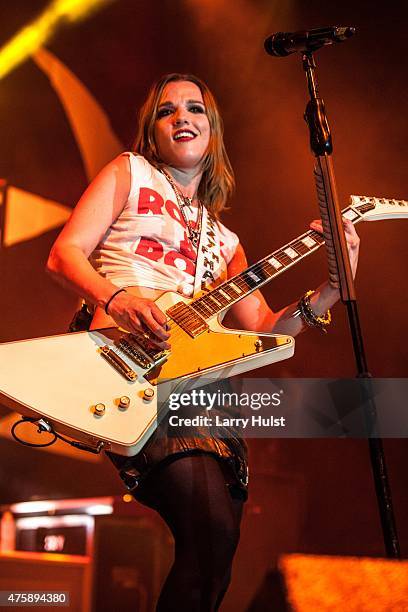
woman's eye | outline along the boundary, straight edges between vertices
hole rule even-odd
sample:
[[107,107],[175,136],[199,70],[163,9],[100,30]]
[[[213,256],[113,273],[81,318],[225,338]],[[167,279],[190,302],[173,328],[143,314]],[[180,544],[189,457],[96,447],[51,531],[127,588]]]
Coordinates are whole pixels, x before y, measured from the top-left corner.
[[159,119],[170,114],[172,111],[172,109],[168,108],[161,108],[163,109],[159,109],[157,113],[157,118]]
[[191,106],[189,110],[194,113],[205,113],[205,109],[203,106],[197,105],[193,105],[195,106]]

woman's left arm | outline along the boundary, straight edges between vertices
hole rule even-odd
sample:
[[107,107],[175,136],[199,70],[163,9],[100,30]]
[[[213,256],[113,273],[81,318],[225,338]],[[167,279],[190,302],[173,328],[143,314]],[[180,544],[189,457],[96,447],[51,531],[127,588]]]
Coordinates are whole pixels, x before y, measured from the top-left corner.
[[[258,290],[232,306],[224,320],[225,326],[261,332],[270,332],[295,336],[305,329],[305,325],[300,316],[295,317],[294,313],[298,310],[298,301],[283,308],[277,312],[273,312],[265,300],[261,292]],[[327,281],[318,287],[310,299],[310,304],[313,311],[317,316],[321,316],[339,300],[340,295],[338,289],[334,287]],[[351,221],[344,219],[344,227],[352,272],[354,278],[356,274],[360,240]],[[240,243],[228,267],[228,278],[232,277],[246,269],[248,265],[244,251]],[[315,219],[309,227],[321,233],[322,229],[321,221]]]

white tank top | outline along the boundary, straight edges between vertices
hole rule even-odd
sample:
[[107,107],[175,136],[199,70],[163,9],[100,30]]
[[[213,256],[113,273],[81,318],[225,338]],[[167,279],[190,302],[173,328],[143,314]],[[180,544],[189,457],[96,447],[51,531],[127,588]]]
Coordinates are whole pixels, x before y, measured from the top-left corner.
[[[175,291],[189,297],[193,296],[193,290],[197,255],[190,242],[186,225],[182,215],[173,189],[163,174],[147,162],[142,156],[131,153],[122,153],[129,158],[131,182],[129,196],[123,210],[107,231],[89,259],[95,270],[119,287],[138,286],[167,291]],[[213,272],[216,279],[225,280],[227,266],[234,254],[239,241],[238,236],[218,221],[216,227],[216,238],[220,244],[221,257],[219,270]],[[192,226],[196,222],[197,208],[185,207],[184,211]]]

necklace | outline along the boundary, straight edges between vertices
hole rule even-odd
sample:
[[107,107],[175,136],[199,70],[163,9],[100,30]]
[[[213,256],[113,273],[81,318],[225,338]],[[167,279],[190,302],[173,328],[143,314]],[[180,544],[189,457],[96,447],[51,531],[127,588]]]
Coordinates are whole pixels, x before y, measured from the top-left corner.
[[199,199],[198,202],[198,212],[197,221],[194,228],[192,225],[190,220],[188,219],[184,209],[186,206],[192,213],[192,204],[194,197],[185,196],[179,189],[175,182],[169,173],[161,167],[160,171],[165,177],[173,189],[184,221],[187,227],[189,239],[193,247],[196,249],[198,248],[201,232],[202,222],[203,206]]

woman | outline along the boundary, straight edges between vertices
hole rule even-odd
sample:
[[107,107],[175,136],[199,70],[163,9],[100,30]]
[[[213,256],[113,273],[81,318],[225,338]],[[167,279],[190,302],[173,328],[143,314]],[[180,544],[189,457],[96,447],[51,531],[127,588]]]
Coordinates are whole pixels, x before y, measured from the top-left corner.
[[[200,230],[214,219],[215,245],[217,250],[208,278],[216,282],[235,275],[247,267],[245,255],[237,236],[220,223],[219,216],[232,192],[234,182],[231,168],[223,145],[222,124],[214,98],[205,84],[193,75],[170,74],[163,77],[153,86],[141,111],[139,130],[134,149],[138,156],[127,152],[109,163],[87,189],[51,251],[47,268],[58,280],[96,306],[91,328],[118,325],[131,332],[147,331],[159,348],[166,349],[172,344],[166,317],[153,301],[165,291],[172,290],[189,297],[193,295]],[[236,438],[215,441],[211,438],[160,438],[155,434],[136,458],[111,457],[128,487],[137,499],[156,509],[168,524],[175,538],[175,561],[160,595],[157,610],[217,610],[229,584],[233,556],[238,542],[242,507],[246,497],[246,452],[243,443]],[[258,290],[230,308],[229,322],[242,329],[296,335],[308,324],[322,326],[328,321],[324,314],[339,298],[338,290],[325,283],[311,295],[304,298],[300,310],[295,303],[274,314]],[[353,274],[357,265],[359,241],[352,224],[344,221]],[[321,232],[321,223],[315,220],[310,227]]]

